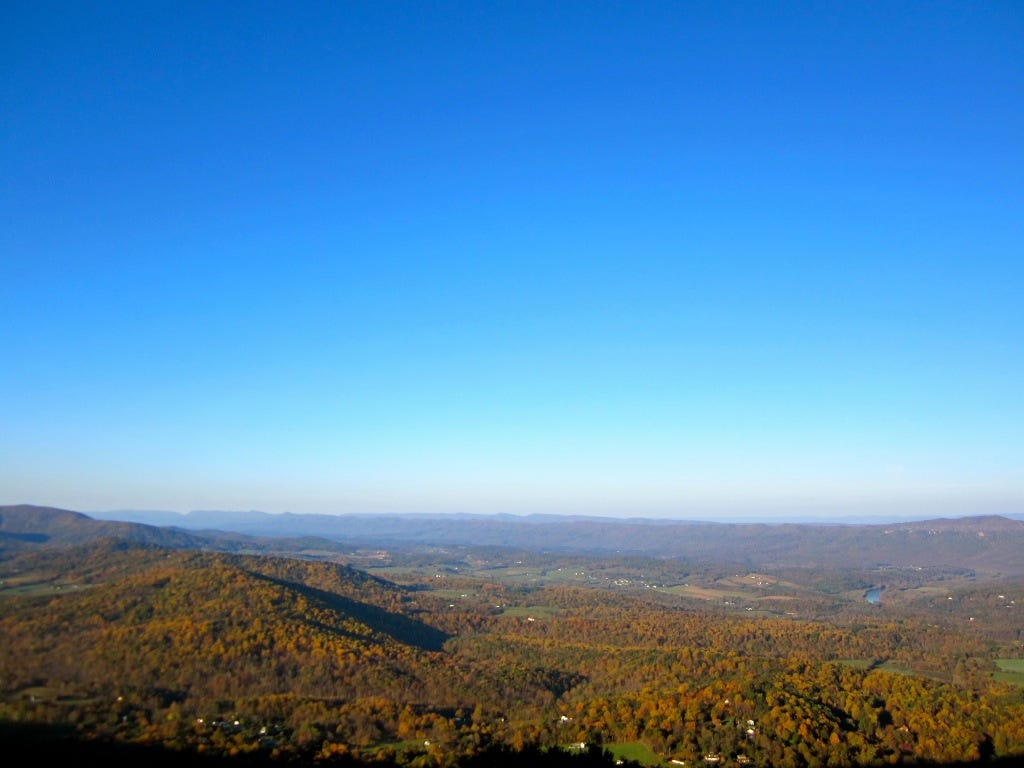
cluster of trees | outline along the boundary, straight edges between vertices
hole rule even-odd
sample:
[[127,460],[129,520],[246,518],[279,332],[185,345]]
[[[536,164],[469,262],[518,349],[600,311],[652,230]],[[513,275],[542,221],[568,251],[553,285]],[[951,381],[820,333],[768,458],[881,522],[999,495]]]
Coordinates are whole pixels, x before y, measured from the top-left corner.
[[854,766],[927,760],[949,762],[1024,755],[1024,690],[992,681],[993,641],[980,633],[939,631],[926,621],[867,612],[846,624],[692,610],[629,594],[569,586],[517,587],[461,577],[402,587],[344,566],[293,559],[217,554],[103,543],[75,549],[26,554],[0,562],[0,719],[12,724],[66,724],[86,739],[151,744],[196,754],[441,766],[451,766],[504,750],[562,750],[566,745],[640,742],[665,758],[700,762],[706,755],[777,766]]

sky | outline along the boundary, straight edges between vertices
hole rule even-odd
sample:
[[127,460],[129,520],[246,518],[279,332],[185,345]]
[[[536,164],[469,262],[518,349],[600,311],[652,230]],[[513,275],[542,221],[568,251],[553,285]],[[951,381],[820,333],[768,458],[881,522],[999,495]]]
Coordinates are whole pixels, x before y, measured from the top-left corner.
[[1024,6],[1018,2],[390,2],[10,2],[0,10],[0,501],[78,509],[248,509],[316,513],[397,512],[550,513],[703,519],[947,516],[1024,512]]

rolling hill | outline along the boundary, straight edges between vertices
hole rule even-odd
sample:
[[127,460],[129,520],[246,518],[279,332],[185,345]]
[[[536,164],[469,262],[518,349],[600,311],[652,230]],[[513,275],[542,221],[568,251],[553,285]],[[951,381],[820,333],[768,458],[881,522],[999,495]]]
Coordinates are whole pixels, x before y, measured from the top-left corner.
[[[89,744],[157,745],[189,762],[202,755],[255,756],[285,764],[421,768],[487,764],[488,755],[518,755],[525,765],[540,747],[557,750],[571,744],[608,745],[660,767],[714,755],[778,766],[825,764],[866,766],[910,760],[949,763],[1024,755],[1024,698],[1013,682],[997,682],[1003,648],[986,629],[995,610],[1005,624],[1024,599],[1019,585],[1005,580],[985,606],[945,600],[938,612],[878,611],[861,598],[830,598],[833,608],[822,617],[745,610],[726,604],[699,610],[689,598],[556,583],[527,587],[454,572],[428,571],[399,584],[332,562],[166,547],[97,533],[114,529],[67,511],[20,509],[3,520],[21,544],[0,554],[0,731],[16,739],[40,726],[60,729]],[[613,765],[611,757],[599,751],[587,765]],[[927,527],[907,536],[942,536]],[[81,535],[85,543],[58,545]],[[779,593],[785,607],[799,603]]]
[[198,548],[204,543],[203,539],[185,531],[131,522],[117,521],[100,521],[78,512],[54,508],[23,504],[0,506],[0,546],[17,548],[21,545],[43,545],[62,546],[109,538],[115,538],[164,546]]

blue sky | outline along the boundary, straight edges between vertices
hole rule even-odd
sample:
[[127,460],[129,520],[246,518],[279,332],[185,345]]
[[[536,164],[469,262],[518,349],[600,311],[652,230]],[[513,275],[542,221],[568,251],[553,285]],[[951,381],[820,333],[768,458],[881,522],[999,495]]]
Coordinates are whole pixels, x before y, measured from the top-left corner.
[[975,514],[1024,511],[1024,11],[1019,3],[434,2],[194,3],[7,3],[0,16],[0,502],[50,504],[75,509],[259,509],[272,512],[545,512],[714,519]]

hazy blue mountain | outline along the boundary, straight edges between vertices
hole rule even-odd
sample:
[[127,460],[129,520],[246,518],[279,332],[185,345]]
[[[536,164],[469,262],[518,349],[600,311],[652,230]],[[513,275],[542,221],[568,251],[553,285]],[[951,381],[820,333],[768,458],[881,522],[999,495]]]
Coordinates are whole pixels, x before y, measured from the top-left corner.
[[494,546],[553,552],[584,552],[611,555],[641,555],[766,566],[795,566],[872,568],[887,564],[897,567],[957,567],[987,572],[1024,573],[1024,521],[1002,516],[983,516],[880,523],[722,523],[652,519],[624,519],[576,516],[450,515],[330,515],[228,511],[196,511],[174,517],[177,527],[198,531],[229,531],[263,539],[312,537],[353,546],[384,547],[445,546]]
[[0,506],[0,543],[6,547],[43,546],[58,546],[81,543],[107,538],[116,538],[137,542],[177,548],[199,548],[209,544],[206,540],[188,532],[172,528],[125,521],[101,521],[79,512],[55,508],[23,504]]

